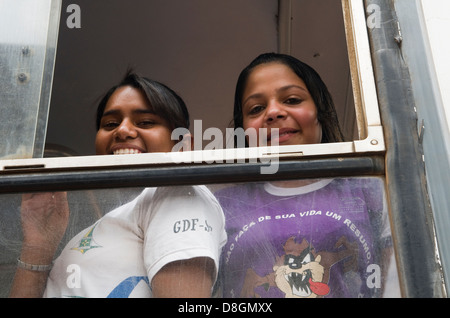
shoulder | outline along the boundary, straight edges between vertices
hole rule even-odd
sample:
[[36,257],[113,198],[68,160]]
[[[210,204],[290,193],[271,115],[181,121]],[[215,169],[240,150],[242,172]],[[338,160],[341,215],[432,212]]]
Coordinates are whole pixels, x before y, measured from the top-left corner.
[[206,186],[202,185],[196,185],[192,186],[180,186],[158,187],[153,194],[153,200],[158,201],[156,200],[172,199],[193,200],[200,199],[207,200],[216,201],[215,197],[212,193]]

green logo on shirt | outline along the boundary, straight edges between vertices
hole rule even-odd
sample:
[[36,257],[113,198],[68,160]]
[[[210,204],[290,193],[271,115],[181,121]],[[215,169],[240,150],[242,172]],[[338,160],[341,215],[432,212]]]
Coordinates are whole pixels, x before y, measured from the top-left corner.
[[102,246],[96,245],[92,245],[94,244],[93,233],[94,230],[96,225],[94,225],[82,238],[79,242],[78,246],[73,248],[72,249],[72,250],[76,250],[82,253],[83,254],[90,250],[91,249],[100,247]]

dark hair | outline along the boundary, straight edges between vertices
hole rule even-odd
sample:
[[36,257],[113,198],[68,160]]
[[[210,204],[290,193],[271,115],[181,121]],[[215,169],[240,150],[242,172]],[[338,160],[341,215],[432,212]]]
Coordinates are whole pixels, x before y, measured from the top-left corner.
[[182,98],[171,89],[165,85],[159,82],[138,75],[131,70],[128,70],[122,81],[108,90],[107,92],[102,98],[98,105],[96,115],[96,128],[99,130],[102,117],[107,103],[109,99],[116,90],[121,87],[128,86],[138,89],[143,92],[154,112],[166,120],[173,129],[180,127],[189,129],[190,122],[187,108]]
[[274,53],[265,53],[260,55],[255,59],[241,72],[237,82],[235,94],[234,111],[233,117],[234,127],[238,128],[243,126],[243,115],[242,102],[243,94],[249,76],[255,67],[259,65],[274,62],[283,64],[289,67],[297,76],[303,80],[312,97],[317,108],[318,116],[318,120],[322,127],[322,143],[345,141],[340,128],[337,115],[332,98],[325,84],[317,72],[312,67],[289,55]]

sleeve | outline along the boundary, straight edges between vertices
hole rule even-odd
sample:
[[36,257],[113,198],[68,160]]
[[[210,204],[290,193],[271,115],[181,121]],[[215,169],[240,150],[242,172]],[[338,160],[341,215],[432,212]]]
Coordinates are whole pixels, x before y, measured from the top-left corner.
[[205,186],[178,186],[176,187],[164,187],[158,188],[150,202],[143,200],[141,206],[141,213],[143,217],[144,247],[144,261],[150,281],[161,268],[170,262],[198,257],[208,257],[214,260],[217,275],[221,250],[226,241],[225,220],[221,207],[210,191]]

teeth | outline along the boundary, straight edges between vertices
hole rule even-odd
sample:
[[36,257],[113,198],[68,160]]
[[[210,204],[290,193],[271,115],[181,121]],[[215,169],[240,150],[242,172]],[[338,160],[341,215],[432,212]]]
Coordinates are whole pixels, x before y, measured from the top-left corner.
[[295,131],[284,131],[286,132],[279,133],[278,137],[281,137],[285,135],[295,133]]
[[293,283],[291,287],[291,288],[293,295],[295,295],[301,297],[306,297],[310,296],[312,292],[311,291],[309,285],[305,285],[303,284],[306,278],[306,273],[298,273],[292,272],[284,275],[286,280],[290,281],[292,277],[297,276],[297,277],[301,276],[302,284],[302,286],[296,287]]
[[135,149],[130,149],[126,148],[128,149],[119,149],[113,152],[114,155],[133,154],[137,154],[142,153],[139,150]]

